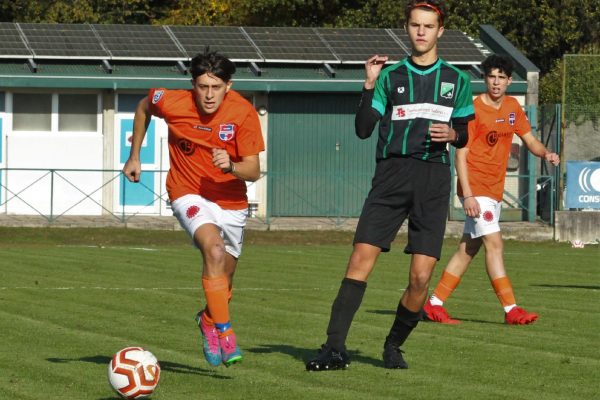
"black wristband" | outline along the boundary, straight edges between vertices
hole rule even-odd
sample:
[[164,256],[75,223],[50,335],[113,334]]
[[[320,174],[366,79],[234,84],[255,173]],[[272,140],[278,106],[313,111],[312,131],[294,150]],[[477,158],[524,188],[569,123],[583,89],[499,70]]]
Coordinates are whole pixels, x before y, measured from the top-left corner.
[[233,174],[235,171],[235,164],[232,162],[230,162],[230,167],[222,171],[225,173],[229,173]]

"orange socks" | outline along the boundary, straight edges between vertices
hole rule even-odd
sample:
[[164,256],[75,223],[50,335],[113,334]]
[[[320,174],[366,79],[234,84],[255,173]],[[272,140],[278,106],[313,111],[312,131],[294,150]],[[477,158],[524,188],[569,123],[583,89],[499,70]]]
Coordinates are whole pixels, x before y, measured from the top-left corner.
[[[226,276],[210,278],[206,277],[202,277],[202,283],[204,290],[208,309],[210,316],[219,332],[219,336],[227,336],[234,332],[231,328],[228,304],[230,297],[229,283]],[[208,322],[208,317],[206,321]]]
[[450,273],[444,270],[441,279],[434,291],[434,296],[442,302],[442,305],[456,288],[460,282],[461,278]]
[[512,286],[507,276],[496,278],[491,282],[497,296],[505,310],[507,313],[516,303],[516,302]]
[[[208,306],[206,306],[203,313],[202,314],[202,318],[206,325],[215,325],[215,323],[212,317],[209,309]],[[231,302],[232,296],[232,289],[233,288],[229,287],[228,296],[228,303]]]

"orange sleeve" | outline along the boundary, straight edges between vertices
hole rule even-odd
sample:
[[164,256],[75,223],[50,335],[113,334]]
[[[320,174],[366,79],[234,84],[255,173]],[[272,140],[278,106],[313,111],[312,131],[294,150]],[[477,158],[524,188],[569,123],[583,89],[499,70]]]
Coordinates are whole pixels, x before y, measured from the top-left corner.
[[515,132],[518,136],[522,136],[522,135],[531,131],[531,126],[528,119],[526,114],[522,107],[517,103],[515,109],[516,107],[516,115]]
[[260,123],[256,112],[252,109],[247,115],[245,120],[240,124],[240,128],[237,145],[237,152],[240,157],[255,155],[259,153],[265,149]]

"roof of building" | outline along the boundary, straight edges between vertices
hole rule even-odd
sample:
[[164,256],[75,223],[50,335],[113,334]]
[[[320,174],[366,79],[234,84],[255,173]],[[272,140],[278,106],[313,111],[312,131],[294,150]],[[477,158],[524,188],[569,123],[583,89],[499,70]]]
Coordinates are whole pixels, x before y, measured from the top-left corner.
[[[222,27],[135,25],[0,23],[0,86],[7,88],[57,88],[138,90],[152,87],[189,88],[190,77],[187,70],[191,58],[208,47],[226,55],[236,63],[235,86],[237,90],[354,92],[360,90],[364,77],[364,62],[371,54],[387,54],[391,63],[408,56],[410,46],[406,33],[400,29],[347,28]],[[438,45],[440,57],[471,75],[475,93],[484,90],[478,66],[487,55],[492,53],[487,45],[456,30],[446,30]],[[524,93],[527,81],[514,75],[511,90]]]

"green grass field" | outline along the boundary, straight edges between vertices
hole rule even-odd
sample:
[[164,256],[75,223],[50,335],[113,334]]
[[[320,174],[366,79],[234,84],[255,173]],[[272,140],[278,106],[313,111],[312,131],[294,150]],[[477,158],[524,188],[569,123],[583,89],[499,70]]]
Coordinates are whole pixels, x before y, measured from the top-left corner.
[[[489,284],[480,254],[447,305],[450,314],[464,321],[458,327],[421,322],[403,348],[410,370],[384,370],[381,359],[382,345],[407,278],[409,257],[403,254],[404,238],[399,237],[390,253],[381,256],[347,340],[353,363],[347,371],[307,373],[303,366],[323,342],[332,300],[337,292],[351,248],[351,232],[247,232],[244,253],[239,264],[231,306],[232,320],[244,358],[243,363],[230,367],[211,368],[201,355],[200,334],[192,319],[203,302],[199,253],[191,247],[182,232],[93,229],[56,229],[0,228],[0,399],[118,399],[107,383],[107,365],[112,354],[121,348],[134,345],[145,347],[156,355],[162,366],[162,378],[152,400],[205,399],[592,399],[600,399],[600,314],[597,310],[600,290],[600,252],[597,245],[573,250],[568,244],[505,242],[506,264],[520,305],[541,315],[532,326],[504,326],[502,310]],[[457,241],[449,238],[433,278],[436,282]]]

